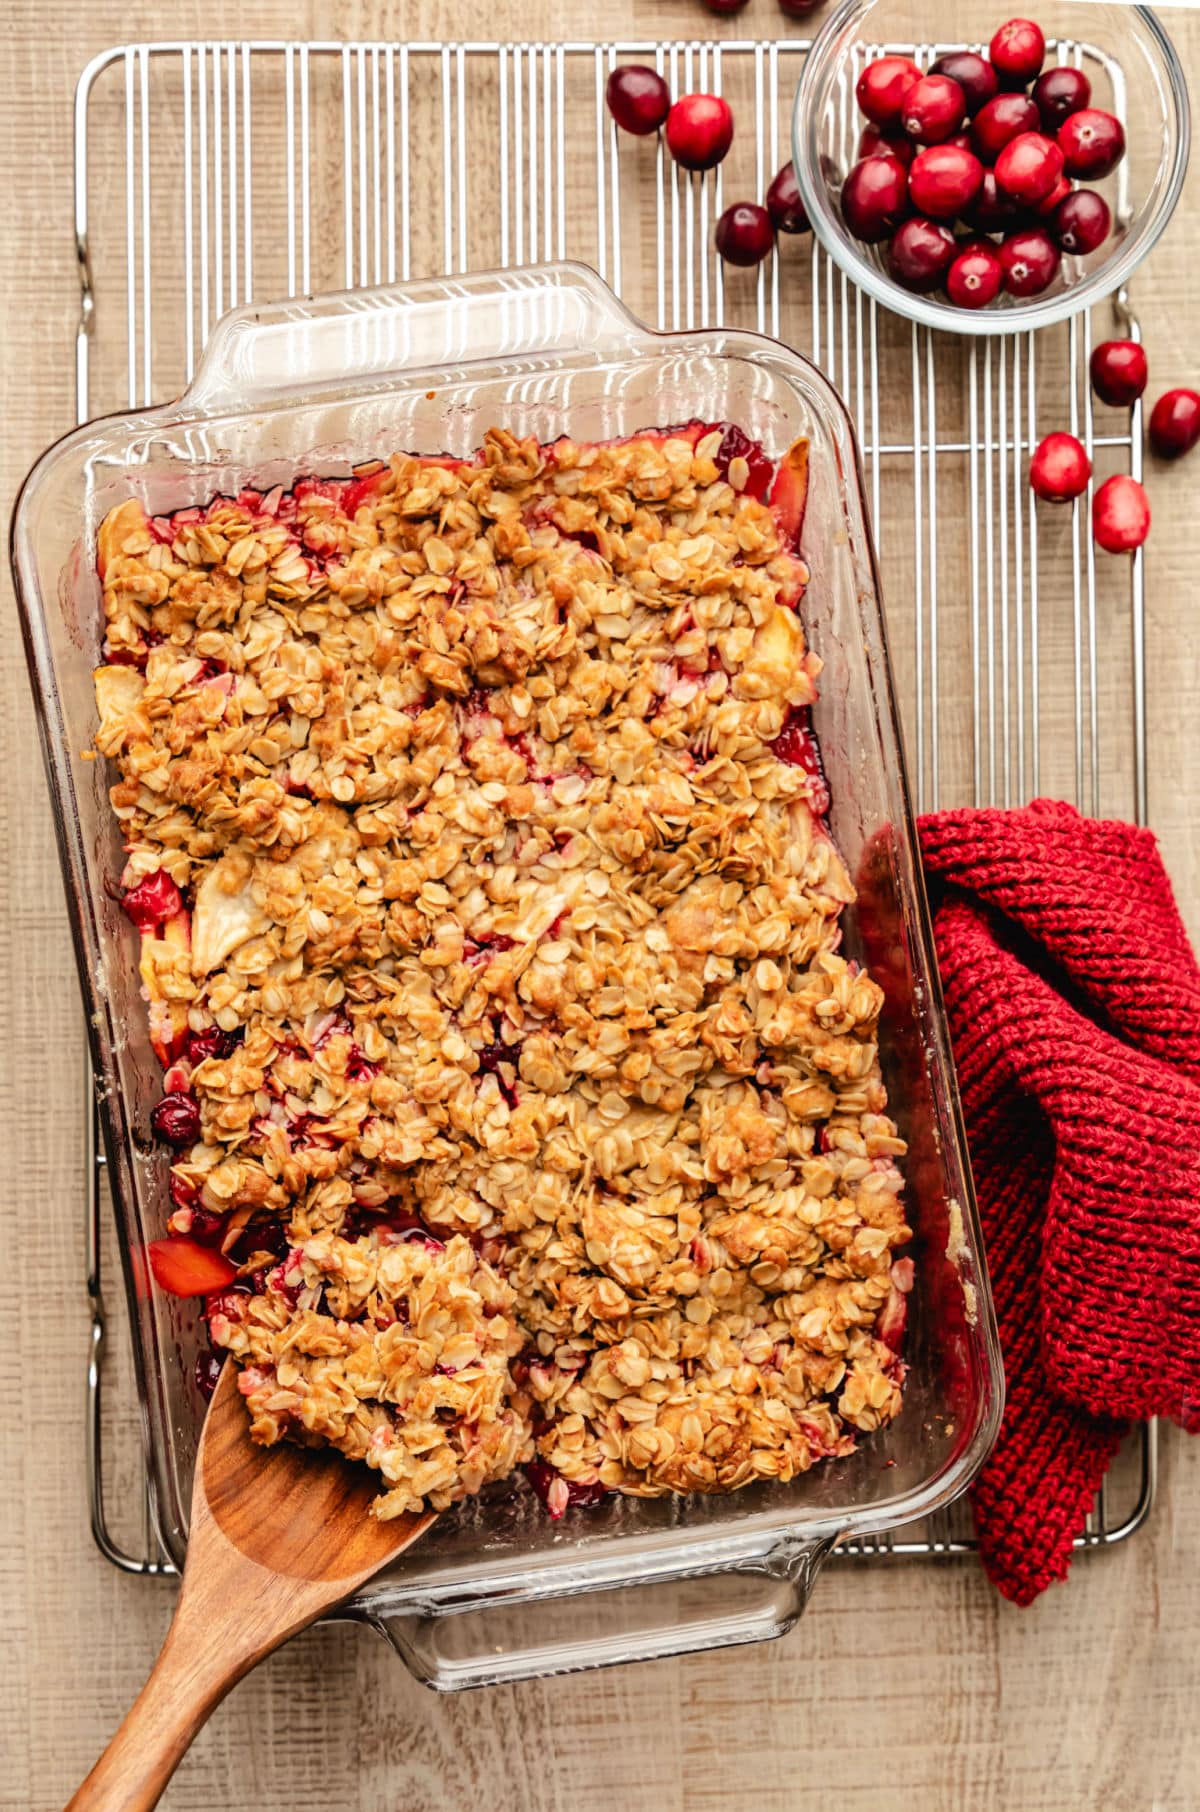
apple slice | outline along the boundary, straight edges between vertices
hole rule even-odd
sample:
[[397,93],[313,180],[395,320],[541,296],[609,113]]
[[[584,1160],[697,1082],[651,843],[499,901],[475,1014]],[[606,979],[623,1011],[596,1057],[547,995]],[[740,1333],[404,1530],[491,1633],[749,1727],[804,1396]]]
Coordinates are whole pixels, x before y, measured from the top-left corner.
[[148,518],[141,504],[135,500],[130,499],[108,512],[100,526],[97,538],[97,570],[103,582],[111,561],[123,554],[143,554],[151,547],[153,538]]
[[228,858],[222,858],[206,872],[196,891],[191,933],[194,975],[198,977],[207,975],[238,947],[253,937],[260,936],[270,928],[271,921],[254,900],[249,877],[239,888],[230,891],[229,882],[242,865],[239,857],[237,870]]
[[150,1268],[160,1287],[173,1295],[185,1297],[206,1295],[226,1288],[237,1275],[236,1267],[218,1251],[187,1236],[172,1236],[149,1243],[147,1250]]
[[780,460],[768,496],[768,502],[782,535],[798,550],[804,522],[808,483],[809,443],[805,437],[796,440]]

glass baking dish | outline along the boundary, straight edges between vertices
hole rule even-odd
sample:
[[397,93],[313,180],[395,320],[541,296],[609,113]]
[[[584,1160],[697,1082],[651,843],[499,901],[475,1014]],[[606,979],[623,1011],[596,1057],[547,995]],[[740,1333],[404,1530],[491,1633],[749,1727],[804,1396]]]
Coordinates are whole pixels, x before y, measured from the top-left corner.
[[102,617],[95,567],[95,530],[109,507],[133,493],[156,516],[250,486],[264,491],[307,474],[334,475],[397,449],[467,455],[494,423],[542,438],[606,439],[698,418],[734,421],[778,456],[800,434],[811,440],[803,552],[813,574],[803,607],[809,638],[826,663],[814,720],[832,793],[831,826],[860,892],[845,921],[845,946],[869,962],[888,996],[880,1041],[892,1111],[911,1147],[905,1170],[916,1265],[905,1350],[910,1375],[901,1416],[848,1459],[821,1464],[797,1481],[710,1499],[611,1500],[551,1522],[522,1481],[445,1514],[420,1544],[348,1606],[387,1637],[419,1679],[443,1690],[766,1638],[785,1632],[802,1610],[820,1562],[839,1538],[922,1518],[964,1490],[987,1453],[1000,1421],[1002,1374],[908,801],[877,579],[851,425],[839,398],[815,367],[776,342],[732,329],[658,335],[636,322],[590,269],[562,263],[237,310],[216,326],[192,386],[178,404],[93,422],[59,441],[30,472],[15,512],[12,552],[82,982],[124,1266],[155,1515],[166,1549],[182,1561],[195,1448],[205,1406],[192,1376],[200,1329],[198,1304],[148,1290],[139,1251],[165,1225],[167,1158],[147,1133],[161,1081],[138,984],[136,933],[115,901],[122,856],[103,763],[90,759]]

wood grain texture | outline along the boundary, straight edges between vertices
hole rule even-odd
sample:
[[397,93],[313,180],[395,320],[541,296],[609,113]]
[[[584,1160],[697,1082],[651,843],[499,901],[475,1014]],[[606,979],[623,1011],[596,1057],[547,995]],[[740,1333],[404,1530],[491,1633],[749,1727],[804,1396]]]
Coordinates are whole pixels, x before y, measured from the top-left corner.
[[[1023,1613],[1002,1604],[970,1564],[826,1572],[797,1631],[774,1645],[440,1700],[414,1684],[385,1646],[366,1630],[326,1624],[307,1631],[241,1684],[203,1732],[163,1800],[173,1812],[475,1812],[570,1812],[600,1803],[622,1812],[880,1812],[1189,1812],[1200,1804],[1200,1743],[1194,1710],[1200,1679],[1200,1448],[1168,1435],[1155,1522],[1125,1549],[1080,1563],[1071,1582]],[[120,1577],[97,1554],[86,1526],[82,1394],[87,1321],[81,1281],[84,1154],[79,1014],[70,945],[8,574],[4,575],[0,709],[0,944],[6,1024],[0,1060],[0,1126],[8,1255],[6,1360],[0,1368],[0,1809],[27,1812],[62,1806],[142,1681],[170,1620],[172,1587]],[[3,417],[0,460],[7,503],[33,457],[73,420],[72,339],[77,301],[71,234],[71,107],[75,76],[93,51],[130,37],[241,34],[249,16],[233,3],[16,0],[0,65]],[[1200,852],[1192,778],[1200,769],[1200,619],[1194,601],[1196,464],[1152,472],[1155,529],[1148,564],[1151,811],[1192,932],[1200,935]],[[1173,225],[1133,288],[1158,387],[1197,379],[1200,167],[1195,167]],[[729,29],[687,0],[492,0],[486,30],[504,38],[773,30],[773,0],[755,0]],[[253,29],[262,35],[455,37],[483,29],[465,0],[349,0],[335,8],[257,0]],[[1194,88],[1200,83],[1200,13],[1167,14]]]
[[268,1451],[253,1444],[233,1362],[227,1360],[204,1422],[191,1504],[187,1560],[173,1621],[146,1684],[74,1797],[67,1812],[151,1812],[200,1728],[234,1685],[280,1645],[336,1606],[419,1538],[434,1520],[432,1516],[405,1516],[382,1522],[369,1516],[378,1481],[363,1468],[346,1466],[332,1450],[306,1450],[282,1444]]

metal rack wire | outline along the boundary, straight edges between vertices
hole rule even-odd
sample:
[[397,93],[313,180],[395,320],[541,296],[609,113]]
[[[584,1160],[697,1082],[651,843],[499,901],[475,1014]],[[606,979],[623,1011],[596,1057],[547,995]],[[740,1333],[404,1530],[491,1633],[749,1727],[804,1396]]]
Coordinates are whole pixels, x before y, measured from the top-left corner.
[[[1023,467],[1043,425],[1070,424],[1103,472],[1140,469],[1140,415],[1096,415],[1086,375],[1094,324],[1088,315],[1043,334],[960,342],[908,325],[864,297],[809,238],[787,239],[756,273],[726,271],[711,248],[711,226],[729,197],[760,194],[787,154],[791,99],[809,41],[774,42],[369,44],[186,41],[113,47],[83,70],[75,103],[75,228],[82,299],[76,349],[78,418],[164,399],[184,388],[213,322],[227,306],[260,298],[571,256],[593,264],[643,317],[666,329],[734,322],[769,332],[810,353],[840,388],[856,422],[871,499],[917,807],[1016,802],[1043,792],[1074,798],[1083,810],[1146,817],[1143,557],[1098,571],[1080,506],[1044,521],[1031,508]],[[152,1529],[122,1303],[105,1302],[102,1280],[116,1273],[101,1151],[92,1117],[86,1226],[91,1335],[88,1375],[88,1470],[92,1528],[103,1553],[123,1570],[154,1575],[172,1571]],[[746,131],[715,173],[687,177],[654,141],[623,140],[607,117],[602,95],[609,70],[629,58],[654,63],[677,93],[697,88],[726,93]],[[1105,1548],[1130,1537],[1153,1508],[1157,1444],[1151,1427],[1120,1455],[1079,1546]],[[974,1547],[967,1515],[953,1510],[928,1524],[842,1550],[856,1558],[963,1553]],[[1059,42],[1060,62],[1101,62],[1087,45]],[[1124,296],[1114,304],[1122,333],[1138,334]],[[844,92],[842,132],[851,133],[852,71]]]

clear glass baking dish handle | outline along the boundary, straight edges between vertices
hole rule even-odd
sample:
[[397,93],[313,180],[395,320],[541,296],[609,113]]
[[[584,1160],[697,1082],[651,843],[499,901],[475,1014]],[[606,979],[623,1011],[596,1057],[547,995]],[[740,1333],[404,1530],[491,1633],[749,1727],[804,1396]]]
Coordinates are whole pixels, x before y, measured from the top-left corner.
[[696,1575],[582,1591],[572,1584],[554,1597],[523,1601],[518,1593],[504,1602],[448,1610],[443,1603],[435,1613],[389,1612],[377,1605],[363,1615],[400,1655],[416,1678],[436,1690],[450,1692],[769,1640],[786,1633],[804,1611],[817,1574],[837,1538],[781,1545],[765,1560]]
[[182,405],[188,414],[238,412],[376,376],[380,381],[419,372],[454,370],[520,357],[553,346],[553,362],[587,353],[599,358],[645,348],[651,338],[588,267],[566,262],[505,272],[483,272],[232,310],[215,327]]

